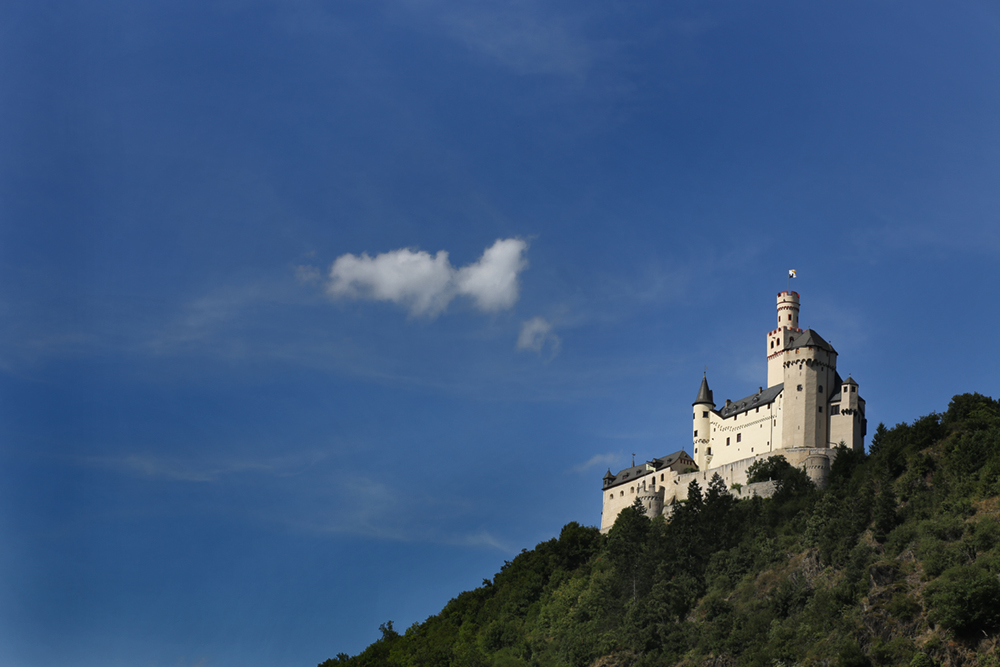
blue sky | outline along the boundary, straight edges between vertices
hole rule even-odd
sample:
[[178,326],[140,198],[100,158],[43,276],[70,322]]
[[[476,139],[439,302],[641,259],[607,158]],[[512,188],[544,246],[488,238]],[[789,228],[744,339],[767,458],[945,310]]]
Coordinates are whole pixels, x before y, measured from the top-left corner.
[[386,619],[405,630],[571,521],[598,525],[603,471],[689,447],[689,409],[705,367],[717,399],[745,395],[766,382],[764,345],[787,269],[797,268],[802,322],[838,348],[840,372],[859,381],[871,425],[913,420],[969,390],[997,396],[1000,256],[1000,13],[993,2],[460,2],[452,0],[12,2],[0,8],[0,588],[0,663],[6,665],[307,666],[371,643]]

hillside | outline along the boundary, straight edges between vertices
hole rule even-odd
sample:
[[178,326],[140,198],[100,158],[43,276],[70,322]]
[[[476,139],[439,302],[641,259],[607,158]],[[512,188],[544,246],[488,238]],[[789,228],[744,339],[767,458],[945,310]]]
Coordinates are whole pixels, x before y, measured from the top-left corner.
[[886,665],[1000,667],[996,652],[1000,627],[1000,402],[977,394],[956,395],[946,411],[887,429],[881,424],[872,436],[869,456],[843,450],[832,466],[829,489],[818,492],[801,472],[779,461],[757,473],[778,479],[778,493],[771,499],[734,500],[718,478],[704,488],[692,486],[689,500],[675,507],[672,521],[650,520],[638,509],[626,509],[606,538],[593,528],[568,523],[558,536],[506,562],[492,580],[451,600],[440,613],[399,633],[390,622],[382,625],[382,638],[356,656],[339,655],[319,665],[454,667],[703,665],[707,667],[802,665]]

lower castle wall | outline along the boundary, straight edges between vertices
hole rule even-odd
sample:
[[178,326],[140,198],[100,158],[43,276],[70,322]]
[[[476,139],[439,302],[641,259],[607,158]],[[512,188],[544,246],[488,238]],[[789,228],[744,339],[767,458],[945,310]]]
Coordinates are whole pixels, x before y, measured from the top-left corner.
[[[825,488],[830,465],[837,455],[838,449],[822,448],[796,448],[758,455],[702,471],[687,473],[679,473],[666,469],[604,491],[601,532],[607,534],[621,510],[632,505],[639,494],[644,499],[644,505],[653,512],[648,512],[650,516],[669,515],[669,507],[674,499],[680,501],[687,500],[689,483],[696,480],[704,493],[714,475],[719,474],[730,493],[740,499],[754,496],[769,497],[774,494],[775,484],[772,480],[747,485],[747,470],[756,462],[780,454],[793,466],[804,469],[819,488]],[[735,483],[743,487],[738,491],[732,488]],[[661,474],[664,481],[659,481]]]

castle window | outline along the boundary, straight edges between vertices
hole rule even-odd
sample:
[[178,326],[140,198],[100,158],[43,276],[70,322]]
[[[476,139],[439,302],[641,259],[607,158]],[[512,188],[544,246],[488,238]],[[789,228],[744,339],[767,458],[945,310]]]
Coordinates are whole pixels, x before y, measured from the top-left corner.
[[820,385],[818,387],[818,393],[822,394],[823,392],[823,387],[824,386]]
[[711,448],[710,446],[707,450],[707,455],[711,456],[712,453]]
[[635,487],[630,487],[630,493],[635,493]]
[[803,386],[800,384],[797,385],[797,390],[800,391],[804,390],[803,389]]
[[736,437],[736,439],[737,443],[741,442],[741,433],[738,433]]
[[610,493],[609,495],[609,499],[613,499],[613,493]]
[[821,413],[823,412],[823,408],[822,406],[818,406],[818,412]]
[[664,481],[664,476],[665,475],[661,474],[660,479],[661,482]]
[[726,442],[726,446],[729,446],[730,444],[730,439],[731,438],[727,437]]
[[694,430],[694,437],[697,437],[698,435],[698,430]]
[[708,418],[709,416],[709,415],[708,411],[703,411],[703,418]]
[[838,405],[834,405],[836,406],[831,406],[831,415],[838,415],[840,411],[840,406]]
[[623,489],[620,493],[620,497],[623,497],[624,496],[624,492]]

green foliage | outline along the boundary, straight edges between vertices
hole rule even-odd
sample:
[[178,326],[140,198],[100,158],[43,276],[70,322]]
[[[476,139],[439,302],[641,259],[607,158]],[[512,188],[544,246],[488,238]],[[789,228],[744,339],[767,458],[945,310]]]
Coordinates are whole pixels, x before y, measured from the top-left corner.
[[961,635],[979,634],[988,635],[1000,625],[1000,583],[996,576],[978,567],[962,565],[950,568],[943,573],[940,578],[927,586],[926,597],[930,610],[930,620],[950,629]]
[[439,613],[399,634],[388,621],[380,628],[382,637],[354,658],[340,654],[320,665],[411,667],[588,667],[606,655],[627,666],[708,664],[765,667],[781,665],[928,666],[951,661],[956,642],[969,653],[968,667],[1000,667],[992,656],[974,654],[977,640],[1000,633],[1000,526],[994,514],[1000,492],[1000,403],[976,393],[956,396],[945,411],[890,428],[880,424],[873,435],[869,455],[841,447],[831,468],[828,489],[819,493],[805,475],[779,455],[756,463],[749,469],[749,482],[775,480],[773,497],[735,500],[720,477],[689,484],[687,500],[670,506],[668,520],[649,518],[640,502],[622,511],[608,535],[572,522],[557,537],[516,555],[478,589],[459,594]]

